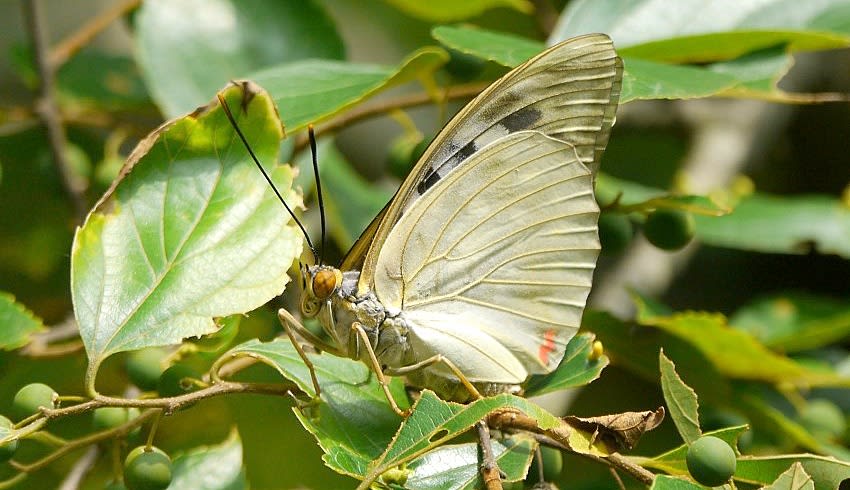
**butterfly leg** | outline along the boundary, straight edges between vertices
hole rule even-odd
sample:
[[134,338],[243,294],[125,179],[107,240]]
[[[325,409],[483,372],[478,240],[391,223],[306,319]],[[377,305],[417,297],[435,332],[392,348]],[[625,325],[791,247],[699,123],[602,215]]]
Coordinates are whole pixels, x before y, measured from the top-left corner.
[[353,322],[351,328],[358,336],[367,352],[374,372],[383,391],[393,410],[401,417],[406,418],[409,414],[411,410],[401,410],[397,404],[389,389],[389,385],[383,372],[382,367],[379,362],[366,332],[362,325],[358,322]]
[[410,365],[399,368],[388,370],[387,374],[394,376],[402,376],[415,371],[440,363],[444,363],[453,373],[469,392],[474,399],[478,399],[483,398],[479,391],[475,387],[456,365],[449,359],[439,354]]
[[[296,331],[306,340],[319,348],[325,343],[317,338],[287,311],[281,308],[278,312],[278,316],[290,340],[301,358],[304,362],[310,373],[316,396],[317,398],[321,392],[317,378],[314,365],[309,359],[299,342],[296,338],[294,332]],[[319,341],[318,345],[312,341],[315,340]]]

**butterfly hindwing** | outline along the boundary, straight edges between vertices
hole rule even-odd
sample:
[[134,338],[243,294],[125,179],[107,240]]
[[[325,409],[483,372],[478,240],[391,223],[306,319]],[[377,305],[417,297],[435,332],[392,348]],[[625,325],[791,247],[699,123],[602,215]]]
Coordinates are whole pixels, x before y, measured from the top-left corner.
[[408,335],[419,359],[438,352],[450,358],[462,355],[464,372],[472,381],[481,380],[519,384],[530,373],[549,372],[561,358],[566,343],[578,329],[600,246],[595,228],[599,211],[593,193],[593,177],[572,146],[533,130],[510,134],[475,152],[459,167],[412,204],[393,227],[378,256],[374,279],[374,292],[386,308],[402,310],[411,327]]

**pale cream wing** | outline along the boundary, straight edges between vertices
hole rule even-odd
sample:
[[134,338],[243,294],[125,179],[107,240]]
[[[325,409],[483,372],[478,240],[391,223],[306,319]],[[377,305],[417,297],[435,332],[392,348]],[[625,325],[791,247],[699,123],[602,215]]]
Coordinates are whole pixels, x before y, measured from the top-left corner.
[[[392,229],[379,254],[375,270],[374,291],[384,306],[401,311],[411,325],[410,338],[418,359],[436,352],[450,357],[472,381],[521,382],[528,374],[548,372],[559,363],[566,344],[579,327],[600,246],[597,234],[598,206],[594,198],[592,173],[580,160],[573,146],[535,131],[525,131],[508,135],[479,150],[425,194],[404,213]],[[503,347],[492,351],[493,343]]]
[[443,128],[407,178],[390,204],[373,237],[372,247],[364,260],[360,284],[360,290],[368,289],[380,249],[397,220],[427,191],[481,148],[509,134],[525,130],[534,130],[572,145],[581,161],[595,172],[609,137],[614,120],[620,91],[623,67],[609,38],[603,34],[592,34],[569,39],[550,48],[516,68],[494,83],[472,101]]

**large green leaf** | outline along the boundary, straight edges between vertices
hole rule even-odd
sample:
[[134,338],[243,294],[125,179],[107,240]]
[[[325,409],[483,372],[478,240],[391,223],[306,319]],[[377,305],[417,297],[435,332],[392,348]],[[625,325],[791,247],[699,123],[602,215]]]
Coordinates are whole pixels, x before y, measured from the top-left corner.
[[[212,332],[217,328],[213,318],[251,311],[280,293],[288,280],[286,271],[300,251],[301,237],[295,228],[286,225],[289,218],[255,166],[217,102],[160,128],[139,145],[128,162],[120,180],[76,233],[72,254],[72,294],[80,331],[93,371],[105,357],[116,352],[177,343],[184,338]],[[293,205],[299,200],[289,191],[292,173],[290,167],[274,165],[282,130],[270,97],[256,86],[232,85],[222,92],[259,159],[273,175],[279,189]]]
[[723,315],[703,312],[686,312],[669,315],[642,319],[643,324],[661,329],[687,341],[703,352],[721,373],[731,378],[762,381],[781,384],[847,386],[850,382],[833,374],[815,372],[808,369],[789,358],[771,351],[747,333],[731,328]]
[[708,219],[696,216],[697,235],[702,242],[717,246],[770,253],[807,254],[813,249],[825,254],[836,254],[850,259],[850,208],[838,199],[823,195],[791,196],[775,196],[764,194],[753,194],[741,200],[733,212],[726,216]]
[[678,369],[690,386],[696,390],[704,400],[714,403],[726,403],[732,395],[727,381],[701,351],[686,340],[660,330],[642,328],[638,328],[632,323],[620,320],[605,312],[588,310],[583,317],[583,328],[596,334],[603,343],[605,350],[613,365],[626,369],[647,381],[653,383],[658,383],[658,351],[663,347],[665,354],[678,365]]
[[660,351],[659,356],[659,364],[661,376],[661,386],[665,401],[672,419],[679,433],[684,441],[689,444],[695,442],[701,435],[699,420],[697,395],[689,386],[682,381],[675,369],[675,365]]
[[[321,393],[321,399],[296,410],[297,417],[307,430],[314,435],[325,453],[323,460],[334,471],[359,478],[366,474],[368,465],[384,451],[398,428],[400,419],[390,408],[376,378],[363,363],[330,355],[309,355],[315,367]],[[297,352],[288,339],[279,339],[265,344],[255,340],[249,341],[231,350],[229,355],[238,356],[248,355],[269,364],[311,397],[315,395],[309,371]],[[392,395],[402,408],[407,407],[406,395],[401,379],[394,379],[391,384]]]
[[38,332],[45,330],[42,321],[23,305],[15,301],[15,297],[8,293],[0,291],[0,349],[7,350],[11,350],[16,349],[28,344],[31,335]]
[[[479,445],[475,442],[455,445],[444,445],[429,452],[407,465],[408,474],[404,487],[413,490],[472,490],[484,487],[480,471],[481,462]],[[492,441],[494,458],[504,476],[503,482],[516,482],[524,479],[533,456],[536,443],[528,437],[515,436],[507,439]]]
[[281,112],[287,131],[293,132],[305,127],[309,123],[316,123],[345,110],[382,90],[419,78],[427,77],[448,60],[448,55],[442,48],[426,47],[412,54],[395,67],[351,63],[331,60],[306,60],[277,65],[251,74],[250,78],[263,86],[272,94]]
[[167,116],[175,117],[205,102],[230,80],[245,77],[250,73],[267,66],[309,58],[326,58],[339,59],[344,56],[344,47],[332,21],[320,6],[312,0],[252,0],[245,2],[233,0],[153,0],[144,2],[135,17],[137,56],[145,80],[155,101]]
[[433,0],[425,2],[418,0],[384,0],[407,14],[431,22],[447,22],[461,20],[479,15],[487,10],[499,7],[508,7],[524,13],[531,13],[534,5],[528,0],[467,0],[459,2],[454,0]]
[[733,327],[747,332],[769,347],[785,352],[796,352],[825,346],[850,336],[850,307],[847,302],[800,292],[790,292],[762,298],[741,308],[728,321]]
[[572,338],[566,348],[564,357],[556,370],[547,375],[536,375],[531,377],[525,389],[525,396],[534,396],[565,389],[586,385],[599,377],[602,371],[609,364],[609,359],[604,354],[596,357],[591,356],[595,337],[592,333],[582,332]]
[[188,452],[181,455],[174,459],[172,473],[172,480],[168,488],[172,490],[242,490],[248,488],[247,481],[242,462],[243,455],[242,446],[238,433],[234,431],[229,438],[218,445],[195,448]]
[[[847,19],[849,14],[845,0],[829,0],[801,3],[794,0],[768,0],[744,3],[734,0],[714,0],[710,2],[699,0],[679,0],[673,6],[667,0],[630,0],[625,4],[620,0],[577,0],[570,3],[552,34],[551,39],[561,39],[587,32],[606,32],[620,49],[650,42],[683,37],[694,40],[681,40],[664,48],[665,53],[674,50],[686,51],[698,47],[704,51],[729,51],[734,58],[734,51],[749,52],[766,46],[790,41],[803,43],[819,36],[828,39],[827,32],[850,34],[848,24],[836,21],[836,16]],[[763,35],[739,36],[732,31],[762,31]],[[721,33],[721,37],[715,38],[706,35],[702,40],[699,35]],[[790,30],[784,37],[775,34]]]

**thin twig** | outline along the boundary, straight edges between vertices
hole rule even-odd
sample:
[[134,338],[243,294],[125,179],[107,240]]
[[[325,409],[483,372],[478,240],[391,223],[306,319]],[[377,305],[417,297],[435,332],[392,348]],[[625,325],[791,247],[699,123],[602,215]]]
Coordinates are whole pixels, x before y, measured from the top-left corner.
[[[362,120],[382,115],[395,109],[400,109],[426,105],[434,102],[433,97],[425,91],[386,99],[356,108],[315,127],[316,138],[325,133],[335,131],[353,124]],[[476,83],[451,87],[447,89],[443,100],[450,100],[468,98],[478,94],[490,84],[484,83]],[[295,151],[299,151],[307,146],[308,141],[306,135],[299,135],[295,143]]]
[[67,144],[67,139],[56,102],[55,93],[55,70],[48,59],[48,37],[44,23],[44,17],[40,0],[23,0],[22,5],[33,48],[34,57],[39,74],[39,96],[35,104],[35,110],[46,127],[48,139],[54,162],[60,175],[63,186],[73,205],[77,223],[81,223],[87,212],[86,200],[84,194],[86,185],[84,181],[75,177],[66,157],[65,151]]
[[482,461],[480,469],[485,488],[488,490],[502,490],[503,488],[501,481],[500,470],[494,456],[492,446],[489,429],[486,422],[482,420],[476,423],[475,427],[478,434],[479,444],[482,454]]
[[56,45],[51,51],[49,55],[49,62],[56,70],[75,54],[87,45],[117,19],[120,18],[139,6],[142,0],[124,0],[124,1],[114,5],[110,8],[94,16],[90,20],[71,35]]
[[574,454],[617,468],[645,485],[652,485],[655,475],[651,472],[630,461],[618,453],[611,453],[603,457],[583,452],[575,451],[563,441],[569,441],[570,429],[567,425],[553,429],[543,430],[538,427],[536,420],[524,414],[508,411],[494,413],[488,418],[492,427],[507,431],[518,430],[529,433],[539,443],[564,450]]

